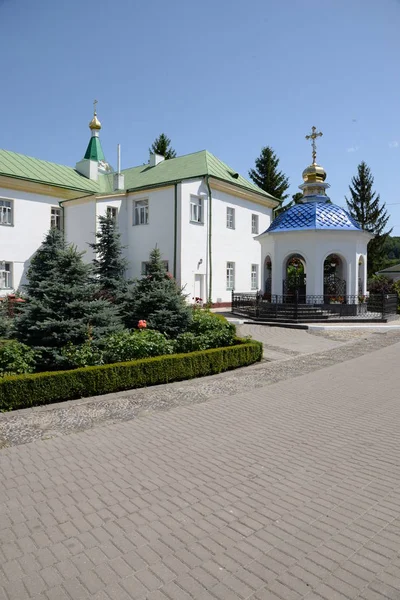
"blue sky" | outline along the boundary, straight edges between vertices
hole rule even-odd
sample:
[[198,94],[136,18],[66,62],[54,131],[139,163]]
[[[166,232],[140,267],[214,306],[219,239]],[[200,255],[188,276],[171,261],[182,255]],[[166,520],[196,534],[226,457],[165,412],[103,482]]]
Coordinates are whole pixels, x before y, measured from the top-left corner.
[[115,166],[116,144],[121,143],[123,168],[147,162],[150,143],[162,130],[167,133],[179,155],[206,148],[245,176],[264,145],[271,145],[279,156],[281,169],[289,176],[293,195],[301,181],[301,172],[311,159],[311,150],[304,138],[314,124],[325,134],[319,143],[318,161],[327,169],[331,200],[341,205],[359,161],[366,160],[375,178],[375,188],[387,204],[395,236],[400,234],[400,198],[399,191],[400,155],[400,0],[178,0],[145,2],[134,0],[67,0],[0,0],[0,54],[1,58],[0,147],[55,162],[73,166],[83,156],[88,140],[93,98],[98,98],[98,114],[103,126],[101,137],[107,160]]

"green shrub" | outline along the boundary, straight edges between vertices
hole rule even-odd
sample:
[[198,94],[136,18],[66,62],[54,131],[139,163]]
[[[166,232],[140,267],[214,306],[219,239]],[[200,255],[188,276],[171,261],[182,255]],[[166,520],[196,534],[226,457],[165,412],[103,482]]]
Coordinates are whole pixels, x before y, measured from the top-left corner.
[[6,340],[0,343],[0,377],[7,375],[14,375],[28,373],[32,373],[35,366],[35,352],[27,346],[19,342],[12,340]]
[[213,313],[208,310],[195,309],[193,312],[193,318],[188,330],[189,331],[198,335],[213,331],[230,331],[233,337],[236,335],[236,329],[234,325],[228,322],[225,317],[217,313]]
[[157,331],[149,330],[144,330],[126,331],[114,334],[104,340],[104,351],[103,355],[104,363],[113,363],[170,354],[174,351],[173,343],[167,339],[165,335]]
[[235,343],[235,327],[228,324],[228,327],[222,327],[218,330],[211,330],[202,334],[196,334],[192,332],[186,332],[178,336],[175,341],[175,352],[180,353],[224,347],[232,345]]
[[149,358],[131,362],[83,368],[67,371],[61,371],[11,376],[0,379],[0,410],[15,409],[90,396],[193,378],[213,374],[251,364],[262,359],[262,344],[255,341],[245,342],[237,339],[237,344],[231,347],[214,349],[186,354],[179,354]]
[[104,358],[102,350],[95,346],[92,341],[88,341],[83,344],[78,346],[70,344],[63,348],[61,352],[62,356],[65,360],[66,369],[99,365],[104,364]]

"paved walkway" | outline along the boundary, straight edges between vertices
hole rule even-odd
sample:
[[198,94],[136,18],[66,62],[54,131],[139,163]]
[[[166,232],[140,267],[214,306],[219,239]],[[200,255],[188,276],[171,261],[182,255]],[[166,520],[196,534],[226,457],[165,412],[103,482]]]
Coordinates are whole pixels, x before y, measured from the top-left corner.
[[383,600],[400,598],[400,410],[398,374],[400,343],[340,363],[272,384],[216,397],[212,400],[90,430],[3,449],[0,454],[0,600],[77,600],[191,600],[301,600]]

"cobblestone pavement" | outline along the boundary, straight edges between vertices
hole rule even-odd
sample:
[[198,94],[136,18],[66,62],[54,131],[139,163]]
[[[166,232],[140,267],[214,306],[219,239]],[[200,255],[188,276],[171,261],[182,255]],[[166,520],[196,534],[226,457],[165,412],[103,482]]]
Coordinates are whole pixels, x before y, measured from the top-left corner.
[[[0,600],[193,600],[383,600],[400,598],[400,408],[397,373],[400,347],[391,333],[318,353],[243,369],[245,386],[226,387],[234,373],[214,378],[221,383],[217,396],[206,402],[183,405],[167,411],[148,412],[145,417],[3,449],[0,453]],[[303,374],[272,383],[266,369],[300,362]]]
[[342,342],[315,336],[301,330],[289,330],[259,326],[242,326],[239,331],[241,335],[251,335],[264,343],[264,355],[270,360],[245,368],[214,376],[142,389],[132,390],[91,398],[7,413],[0,414],[0,448],[29,442],[40,439],[46,439],[130,419],[146,417],[156,411],[165,411],[175,407],[194,404],[223,396],[227,396],[251,390],[257,390],[261,387],[318,370],[330,365],[349,360],[400,341],[400,332],[396,331],[379,334],[365,334],[361,340],[357,337],[350,341]]

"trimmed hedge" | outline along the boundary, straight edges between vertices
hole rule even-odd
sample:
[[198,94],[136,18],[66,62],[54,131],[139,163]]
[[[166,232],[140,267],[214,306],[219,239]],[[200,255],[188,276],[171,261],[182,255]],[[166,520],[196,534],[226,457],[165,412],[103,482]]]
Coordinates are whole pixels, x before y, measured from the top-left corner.
[[262,345],[259,341],[238,340],[237,344],[233,346],[183,354],[168,355],[114,364],[81,368],[70,370],[11,376],[0,378],[0,410],[11,410],[115,392],[130,389],[166,383],[214,374],[254,363],[262,359]]

